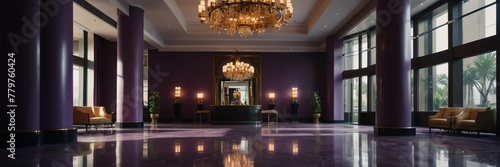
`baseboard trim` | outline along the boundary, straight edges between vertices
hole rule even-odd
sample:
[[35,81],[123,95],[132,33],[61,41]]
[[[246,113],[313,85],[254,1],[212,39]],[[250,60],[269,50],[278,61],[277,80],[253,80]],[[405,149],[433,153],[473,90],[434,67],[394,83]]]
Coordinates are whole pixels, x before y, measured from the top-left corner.
[[29,147],[37,147],[43,145],[43,132],[38,131],[34,131],[28,132],[29,131],[23,132],[19,132],[0,131],[0,138],[3,144],[1,144],[1,148],[8,148]]
[[43,134],[44,145],[45,144],[54,144],[69,143],[76,142],[77,140],[77,129],[73,128],[74,129],[55,130],[42,130]]
[[115,125],[116,128],[142,128],[144,127],[144,123],[142,122],[129,122],[131,123],[123,122],[116,122]]
[[374,134],[377,136],[412,136],[416,135],[416,128],[412,127],[389,127],[391,128],[385,127],[374,127]]

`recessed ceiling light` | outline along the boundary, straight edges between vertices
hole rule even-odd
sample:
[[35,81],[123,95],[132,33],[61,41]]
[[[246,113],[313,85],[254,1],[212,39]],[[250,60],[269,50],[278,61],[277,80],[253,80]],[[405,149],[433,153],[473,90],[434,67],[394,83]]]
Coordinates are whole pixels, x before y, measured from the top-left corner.
[[336,13],[336,15],[339,15],[339,13]]
[[424,3],[419,4],[422,6],[423,4]]
[[325,25],[324,27],[326,28],[328,26]]

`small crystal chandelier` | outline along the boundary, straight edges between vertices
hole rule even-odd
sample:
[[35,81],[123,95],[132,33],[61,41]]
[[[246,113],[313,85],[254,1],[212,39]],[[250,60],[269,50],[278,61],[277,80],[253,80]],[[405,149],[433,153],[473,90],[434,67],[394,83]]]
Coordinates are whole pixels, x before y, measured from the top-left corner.
[[205,4],[205,0],[201,0],[198,9],[200,21],[205,24],[209,24],[211,29],[219,34],[223,30],[225,30],[227,34],[233,36],[237,32],[242,37],[246,37],[253,34],[255,32],[260,35],[264,34],[266,28],[270,27],[275,31],[280,31],[282,23],[288,24],[290,21],[293,14],[293,9],[291,0],[279,0],[208,0]]
[[227,78],[237,81],[242,81],[248,79],[252,77],[254,73],[254,67],[247,63],[241,62],[240,63],[240,59],[237,55],[235,58],[235,62],[230,62],[223,66],[222,69],[223,75]]

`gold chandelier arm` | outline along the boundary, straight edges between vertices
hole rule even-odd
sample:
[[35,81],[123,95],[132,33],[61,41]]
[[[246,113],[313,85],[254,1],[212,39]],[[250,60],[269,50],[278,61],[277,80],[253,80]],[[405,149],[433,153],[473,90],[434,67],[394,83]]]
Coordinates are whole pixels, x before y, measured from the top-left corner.
[[288,24],[290,21],[293,14],[293,9],[291,0],[224,0],[220,1],[216,0],[207,0],[205,4],[205,0],[200,0],[199,11],[200,22],[209,24],[212,30],[219,33],[223,30],[225,30],[227,34],[232,36],[236,33],[243,37],[251,35],[255,32],[260,35],[264,34],[266,28],[271,28],[276,31],[280,30],[282,23]]

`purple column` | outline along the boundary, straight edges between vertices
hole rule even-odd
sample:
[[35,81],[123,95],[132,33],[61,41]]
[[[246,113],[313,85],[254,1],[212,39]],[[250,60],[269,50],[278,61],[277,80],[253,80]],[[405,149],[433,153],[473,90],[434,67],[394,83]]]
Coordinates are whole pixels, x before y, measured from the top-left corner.
[[76,131],[73,127],[72,97],[73,93],[72,84],[72,55],[73,25],[73,6],[72,1],[65,1],[41,0],[41,9],[47,17],[42,15],[40,31],[40,110],[40,126],[44,134],[44,143],[49,143],[72,142],[76,141]]
[[[0,121],[0,134],[2,143],[1,148],[9,148],[10,144],[5,142],[11,140],[10,136],[11,132],[16,131],[15,136],[15,147],[26,146],[38,146],[42,144],[40,129],[40,73],[39,69],[40,59],[40,55],[38,51],[40,36],[38,23],[35,22],[37,14],[40,14],[40,6],[38,1],[1,1],[0,5],[3,11],[0,17],[1,24],[0,29],[2,36],[0,48],[2,55],[5,59],[3,66],[4,92],[7,87],[7,72],[9,67],[6,66],[9,58],[8,54],[13,53],[13,59],[15,59],[14,72],[14,82],[9,82],[15,84],[13,95],[15,95],[14,101],[10,102],[3,97],[4,105],[17,105],[17,107],[7,107],[3,112]],[[15,6],[15,10],[9,10],[7,9]],[[7,126],[13,122],[15,125]],[[6,114],[11,111],[15,113]]]
[[143,63],[143,24],[144,20],[143,18],[144,12],[141,8],[129,6],[129,16],[118,9],[118,38],[117,75],[117,127],[128,128],[143,128],[143,107],[142,103],[143,75],[143,71],[142,67]]
[[377,99],[376,122],[374,129],[376,135],[415,135],[415,128],[412,128],[411,120],[410,101],[410,71],[411,67],[410,50],[410,0],[377,0],[377,17],[376,58],[377,62],[376,69]]
[[326,41],[326,74],[327,74],[326,81],[326,85],[327,95],[326,100],[327,110],[325,114],[325,119],[329,122],[344,122],[344,116],[343,105],[344,103],[342,95],[343,81],[343,63],[342,58],[343,40],[341,39],[336,40],[333,36],[329,36]]

